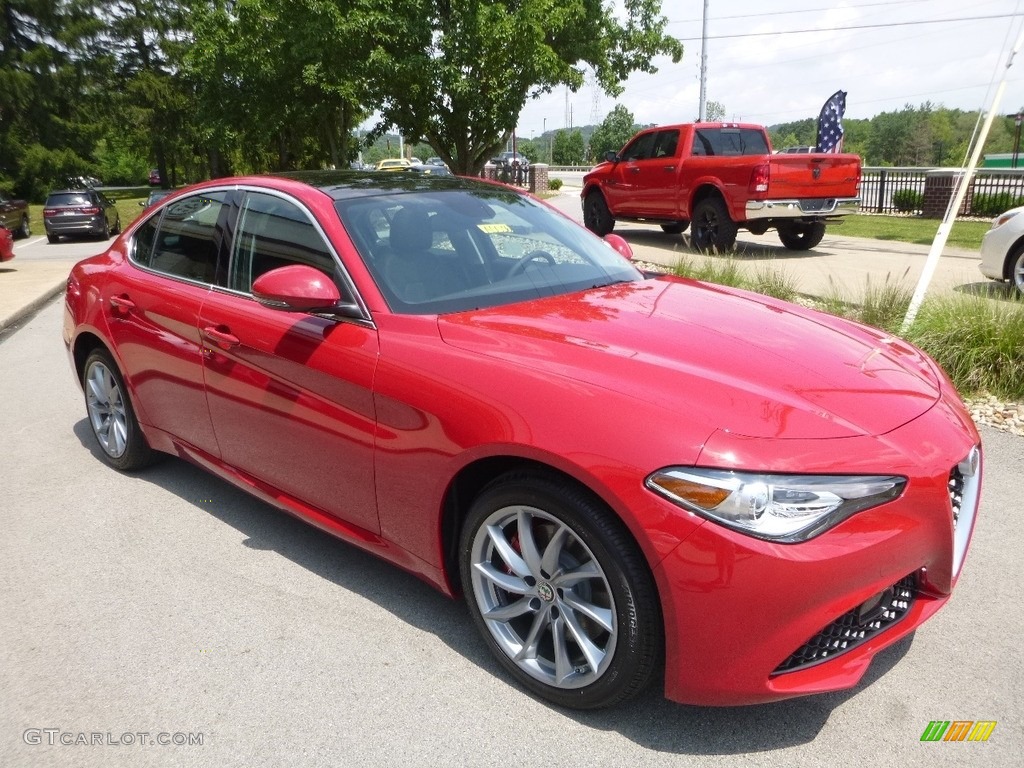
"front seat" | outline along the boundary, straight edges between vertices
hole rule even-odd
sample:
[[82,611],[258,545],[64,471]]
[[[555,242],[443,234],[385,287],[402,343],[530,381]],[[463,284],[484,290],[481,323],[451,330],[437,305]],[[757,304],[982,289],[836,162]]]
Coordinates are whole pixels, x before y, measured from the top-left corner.
[[438,259],[429,251],[434,241],[429,214],[421,207],[407,206],[397,212],[391,222],[389,237],[390,251],[383,266],[383,276],[386,283],[396,297],[405,303],[419,303],[430,300],[447,292],[443,275],[439,270]]

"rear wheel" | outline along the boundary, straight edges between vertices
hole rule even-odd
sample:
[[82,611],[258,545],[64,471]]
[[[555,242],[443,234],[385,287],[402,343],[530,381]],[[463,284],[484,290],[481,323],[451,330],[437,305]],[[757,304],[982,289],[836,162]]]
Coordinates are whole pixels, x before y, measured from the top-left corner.
[[104,215],[104,217],[100,237],[104,240],[108,240],[111,235],[111,229],[108,221]]
[[16,236],[20,238],[27,238],[31,235],[31,231],[28,217],[26,214],[22,219],[20,226],[16,232]]
[[693,211],[691,236],[694,247],[703,252],[728,252],[734,248],[738,227],[732,220],[724,203],[719,197],[709,197],[698,202]]
[[583,206],[584,223],[587,228],[599,236],[603,237],[614,229],[615,221],[611,214],[603,197],[599,192],[592,192],[585,198]]
[[815,221],[813,222],[789,222],[778,224],[777,229],[780,240],[787,249],[796,250],[807,250],[813,248],[821,242],[826,230],[826,225],[824,221]]
[[681,234],[686,231],[689,226],[690,222],[685,220],[669,224],[665,224],[661,225],[661,229],[666,233],[675,235],[677,234]]
[[119,214],[115,218],[115,222],[114,227],[112,231],[113,234],[120,234],[122,230]]
[[53,244],[58,243],[60,238],[59,235],[49,233],[46,235],[48,243]]
[[120,373],[110,354],[105,349],[97,349],[90,354],[85,363],[82,380],[89,422],[104,459],[110,465],[120,470],[135,470],[150,464],[154,458],[153,452],[142,433]]
[[519,683],[537,695],[560,706],[587,709],[609,706],[634,695],[646,686],[661,661],[662,636],[658,599],[643,557],[623,526],[609,511],[580,490],[542,474],[513,473],[495,480],[473,502],[460,541],[460,567],[465,596],[473,619],[495,656]]

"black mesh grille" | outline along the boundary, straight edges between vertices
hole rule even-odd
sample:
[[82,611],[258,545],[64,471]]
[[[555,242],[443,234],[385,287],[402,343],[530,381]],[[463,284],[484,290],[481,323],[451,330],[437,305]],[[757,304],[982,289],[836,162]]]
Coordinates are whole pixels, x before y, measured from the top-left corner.
[[961,512],[965,482],[959,467],[955,466],[951,471],[948,483],[948,488],[950,500],[952,508],[952,516],[953,526],[955,530]]
[[896,623],[905,615],[913,604],[916,594],[917,582],[915,573],[905,577],[884,592],[876,604],[870,601],[848,612],[826,627],[787,658],[772,674],[778,674],[803,668],[823,662],[854,648]]

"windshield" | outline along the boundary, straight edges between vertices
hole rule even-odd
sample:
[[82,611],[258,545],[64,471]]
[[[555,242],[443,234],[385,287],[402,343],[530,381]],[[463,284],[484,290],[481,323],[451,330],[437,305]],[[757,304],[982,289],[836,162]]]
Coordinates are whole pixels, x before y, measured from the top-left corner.
[[611,247],[586,230],[524,195],[502,190],[466,190],[451,189],[410,192],[339,201],[335,206],[355,245],[393,311],[405,314],[438,314],[505,305],[520,301],[569,293],[620,282],[643,280],[641,273]]

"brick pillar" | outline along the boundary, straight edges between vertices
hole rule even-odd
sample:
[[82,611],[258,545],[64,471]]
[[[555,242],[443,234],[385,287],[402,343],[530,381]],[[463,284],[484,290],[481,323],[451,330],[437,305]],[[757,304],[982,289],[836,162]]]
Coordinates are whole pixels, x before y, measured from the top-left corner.
[[[927,172],[926,177],[922,208],[923,218],[942,219],[954,194],[956,185],[964,173],[958,169],[940,169]],[[970,208],[973,189],[969,189],[957,215],[965,215]]]
[[534,164],[529,167],[528,186],[528,191],[534,194],[549,192],[549,166],[546,164]]

